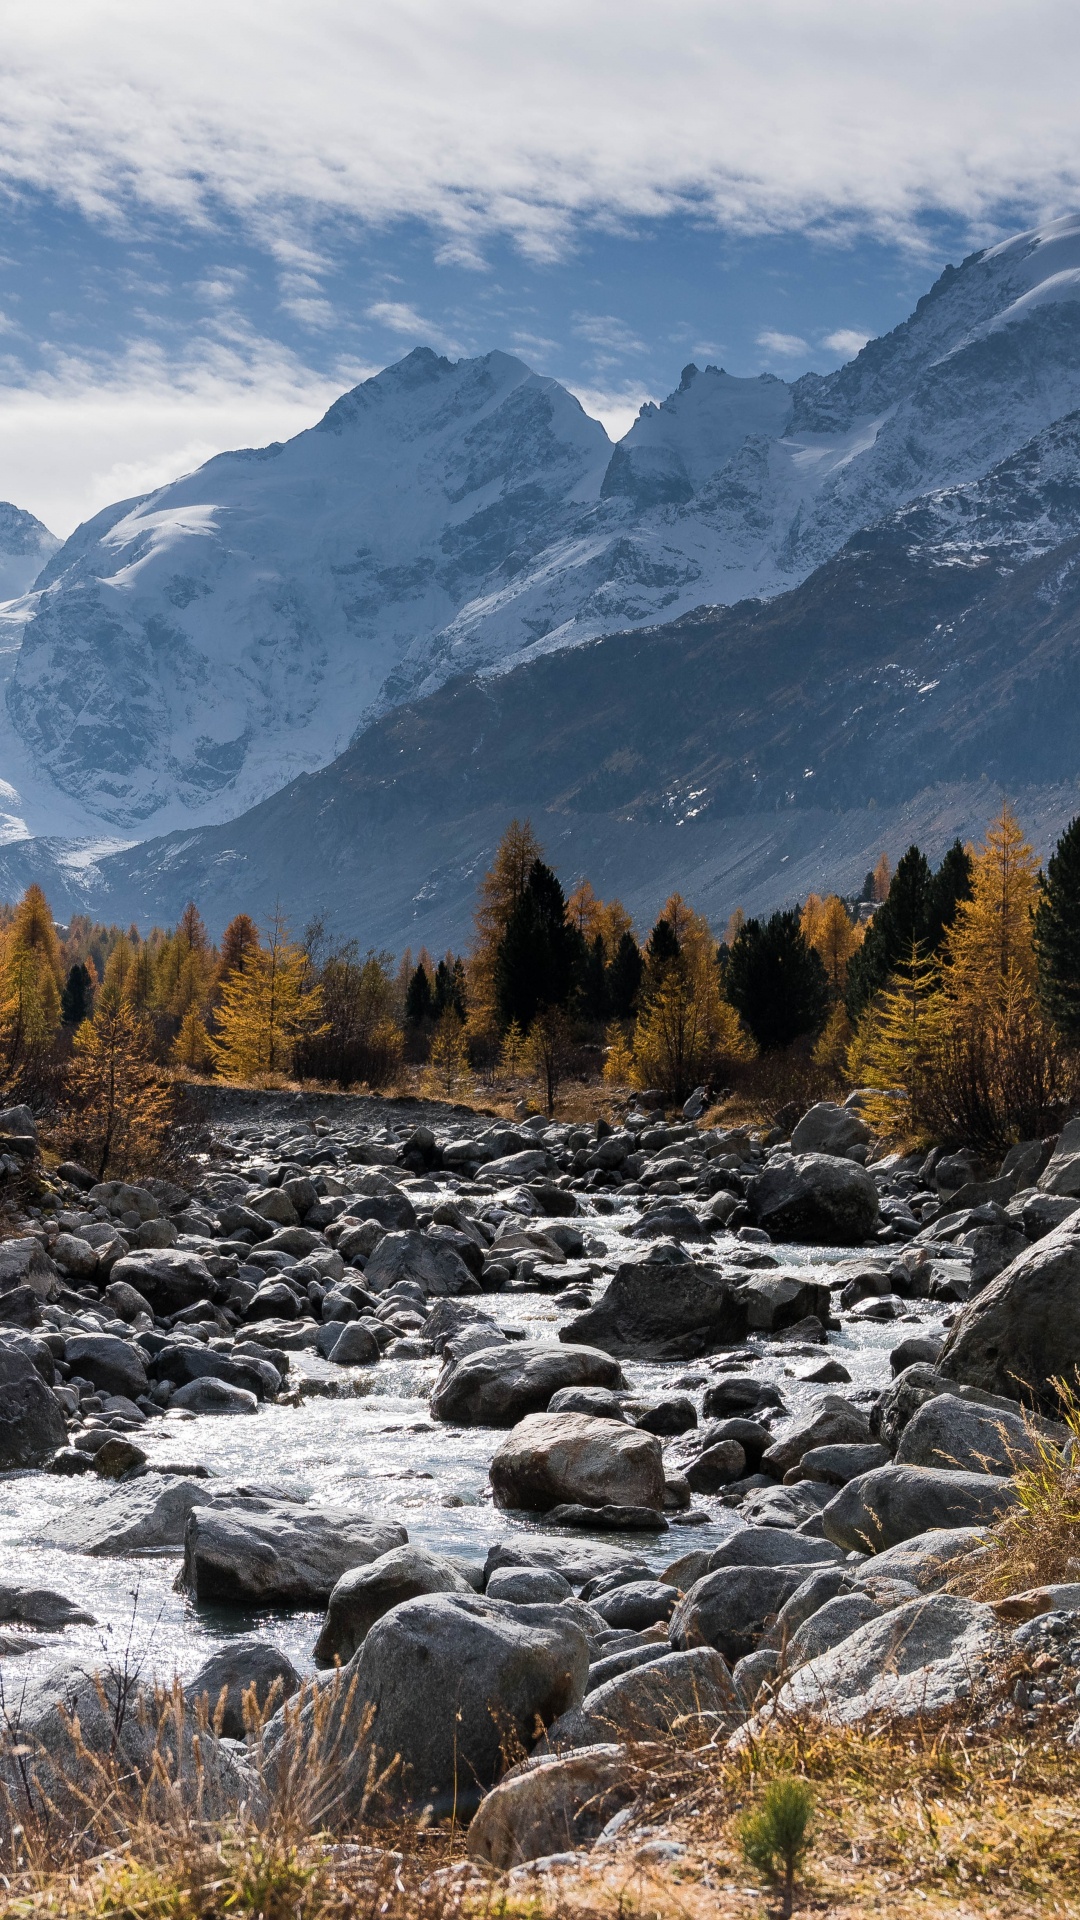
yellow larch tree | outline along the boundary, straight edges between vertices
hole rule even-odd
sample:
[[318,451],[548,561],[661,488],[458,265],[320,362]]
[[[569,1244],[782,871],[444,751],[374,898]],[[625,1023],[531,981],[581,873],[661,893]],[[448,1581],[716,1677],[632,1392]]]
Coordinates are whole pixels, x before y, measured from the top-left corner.
[[222,980],[216,1018],[218,1033],[210,1042],[215,1069],[225,1077],[242,1080],[287,1074],[291,1070],[296,1043],[322,1029],[322,997],[308,953],[290,941],[282,915],[276,913],[267,931],[266,940],[245,955],[244,963]]
[[48,1052],[61,1024],[62,957],[52,914],[42,889],[34,884],[26,892],[0,937],[0,1042],[4,1088],[9,1094]]

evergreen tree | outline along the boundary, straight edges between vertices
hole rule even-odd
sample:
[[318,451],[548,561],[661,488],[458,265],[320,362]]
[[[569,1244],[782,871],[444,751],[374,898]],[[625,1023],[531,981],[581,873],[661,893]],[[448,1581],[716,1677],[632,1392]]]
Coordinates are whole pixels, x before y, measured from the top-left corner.
[[606,993],[611,1012],[615,1019],[628,1020],[635,1013],[644,973],[644,963],[640,949],[631,931],[627,930],[621,935],[614,955],[607,969]]
[[437,1019],[449,1008],[453,1009],[460,1021],[464,1022],[466,1011],[466,982],[464,966],[460,959],[448,954],[436,967],[432,1005],[432,1013]]
[[1040,896],[1035,912],[1034,931],[1040,1000],[1059,1030],[1072,1045],[1080,1044],[1080,816],[1076,816],[1061,836],[1041,881]]
[[925,953],[928,949],[933,881],[928,861],[915,844],[903,856],[892,879],[888,896],[877,909],[861,947],[852,957],[848,967],[845,1000],[851,1017],[854,1021],[910,954],[913,944]]
[[410,977],[405,996],[405,1014],[407,1019],[414,1024],[419,1024],[433,1018],[433,995],[431,982],[425,967],[420,963]]
[[670,919],[662,915],[653,927],[646,945],[646,963],[651,973],[658,973],[680,956],[680,945],[677,933]]
[[732,946],[726,984],[728,997],[761,1050],[767,1051],[787,1046],[802,1035],[819,1032],[829,1013],[829,981],[820,956],[805,942],[797,909],[774,913],[768,921],[748,920]]
[[928,953],[937,953],[948,930],[954,923],[960,904],[972,898],[973,864],[971,854],[957,839],[946,853],[931,882],[926,940]]
[[89,968],[83,963],[77,962],[70,968],[61,997],[61,1010],[63,1023],[72,1027],[78,1027],[85,1020],[91,1017],[93,1010],[93,985]]
[[532,863],[522,895],[513,909],[497,951],[495,969],[498,1010],[505,1023],[515,1020],[527,1032],[542,1007],[565,1007],[576,985],[581,944],[580,935],[567,923],[563,891],[554,872],[537,858]]
[[597,933],[587,948],[581,980],[581,1005],[583,1014],[592,1021],[603,1021],[609,1012],[608,979],[604,956],[603,936]]

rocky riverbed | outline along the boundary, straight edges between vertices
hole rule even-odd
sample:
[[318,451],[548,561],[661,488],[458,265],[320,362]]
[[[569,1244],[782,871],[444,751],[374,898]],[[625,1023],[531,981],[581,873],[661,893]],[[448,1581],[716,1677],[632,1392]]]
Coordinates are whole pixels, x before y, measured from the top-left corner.
[[[1010,1502],[1012,1459],[1031,1442],[1010,1388],[1054,1413],[1049,1377],[1080,1357],[1075,1292],[1080,1139],[1030,1143],[990,1170],[961,1155],[878,1159],[856,1106],[813,1108],[788,1136],[716,1129],[633,1109],[619,1128],[492,1120],[461,1110],[328,1097],[221,1096],[213,1151],[191,1185],[98,1183],[75,1165],[45,1176],[0,1254],[0,1675],[6,1707],[32,1739],[58,1690],[107,1665],[200,1688],[279,1677],[287,1689],[338,1660],[354,1663],[381,1737],[404,1755],[408,1792],[437,1801],[444,1788],[446,1728],[418,1735],[417,1649],[440,1698],[472,1671],[480,1719],[464,1740],[476,1798],[500,1773],[485,1688],[503,1714],[553,1750],[599,1748],[689,1713],[711,1715],[728,1737],[773,1698],[853,1717],[875,1705],[946,1699],[998,1661],[1017,1622],[941,1592],[949,1565]],[[32,1118],[19,1108],[0,1117],[11,1176],[35,1162]],[[528,1843],[515,1839],[476,1840],[481,1856],[505,1865]],[[509,1804],[540,1789],[498,1788]]]

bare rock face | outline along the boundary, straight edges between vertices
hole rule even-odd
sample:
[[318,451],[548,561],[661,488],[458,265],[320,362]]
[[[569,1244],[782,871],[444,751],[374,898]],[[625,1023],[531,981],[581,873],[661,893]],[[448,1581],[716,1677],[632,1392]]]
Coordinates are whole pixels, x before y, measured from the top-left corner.
[[521,1421],[498,1447],[489,1472],[497,1506],[544,1512],[564,1504],[598,1508],[614,1506],[662,1509],[664,1494],[664,1471],[661,1445],[656,1437],[613,1421],[566,1413],[532,1415]]

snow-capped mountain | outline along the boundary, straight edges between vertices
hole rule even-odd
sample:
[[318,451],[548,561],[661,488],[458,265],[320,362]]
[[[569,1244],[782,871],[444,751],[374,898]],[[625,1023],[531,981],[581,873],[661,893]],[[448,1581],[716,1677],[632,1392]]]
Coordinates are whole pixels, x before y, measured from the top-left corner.
[[[465,672],[499,672],[597,636],[792,588],[839,551],[852,533],[910,506],[917,540],[919,502],[959,549],[973,536],[964,516],[998,514],[1003,540],[1039,540],[1024,503],[1044,459],[1057,458],[1066,494],[1071,485],[1073,429],[1063,427],[1057,451],[1037,438],[1080,407],[1080,216],[1020,236],[946,271],[906,322],[829,377],[738,379],[717,368],[690,368],[662,406],[647,405],[617,448],[562,387],[501,352],[454,364],[423,348],[343,397],[316,427],[285,444],[220,456],[186,479],[97,515],[56,553],[31,594],[7,612],[9,675],[0,768],[11,790],[8,831],[143,835],[235,816],[301,772],[326,765],[368,720]],[[993,473],[997,508],[957,493]],[[1039,514],[1068,513],[1042,490]],[[1029,468],[1006,469],[1024,447]]]
[[60,547],[62,543],[44,524],[31,513],[8,502],[0,502],[0,602],[25,594],[33,585],[45,564]]

